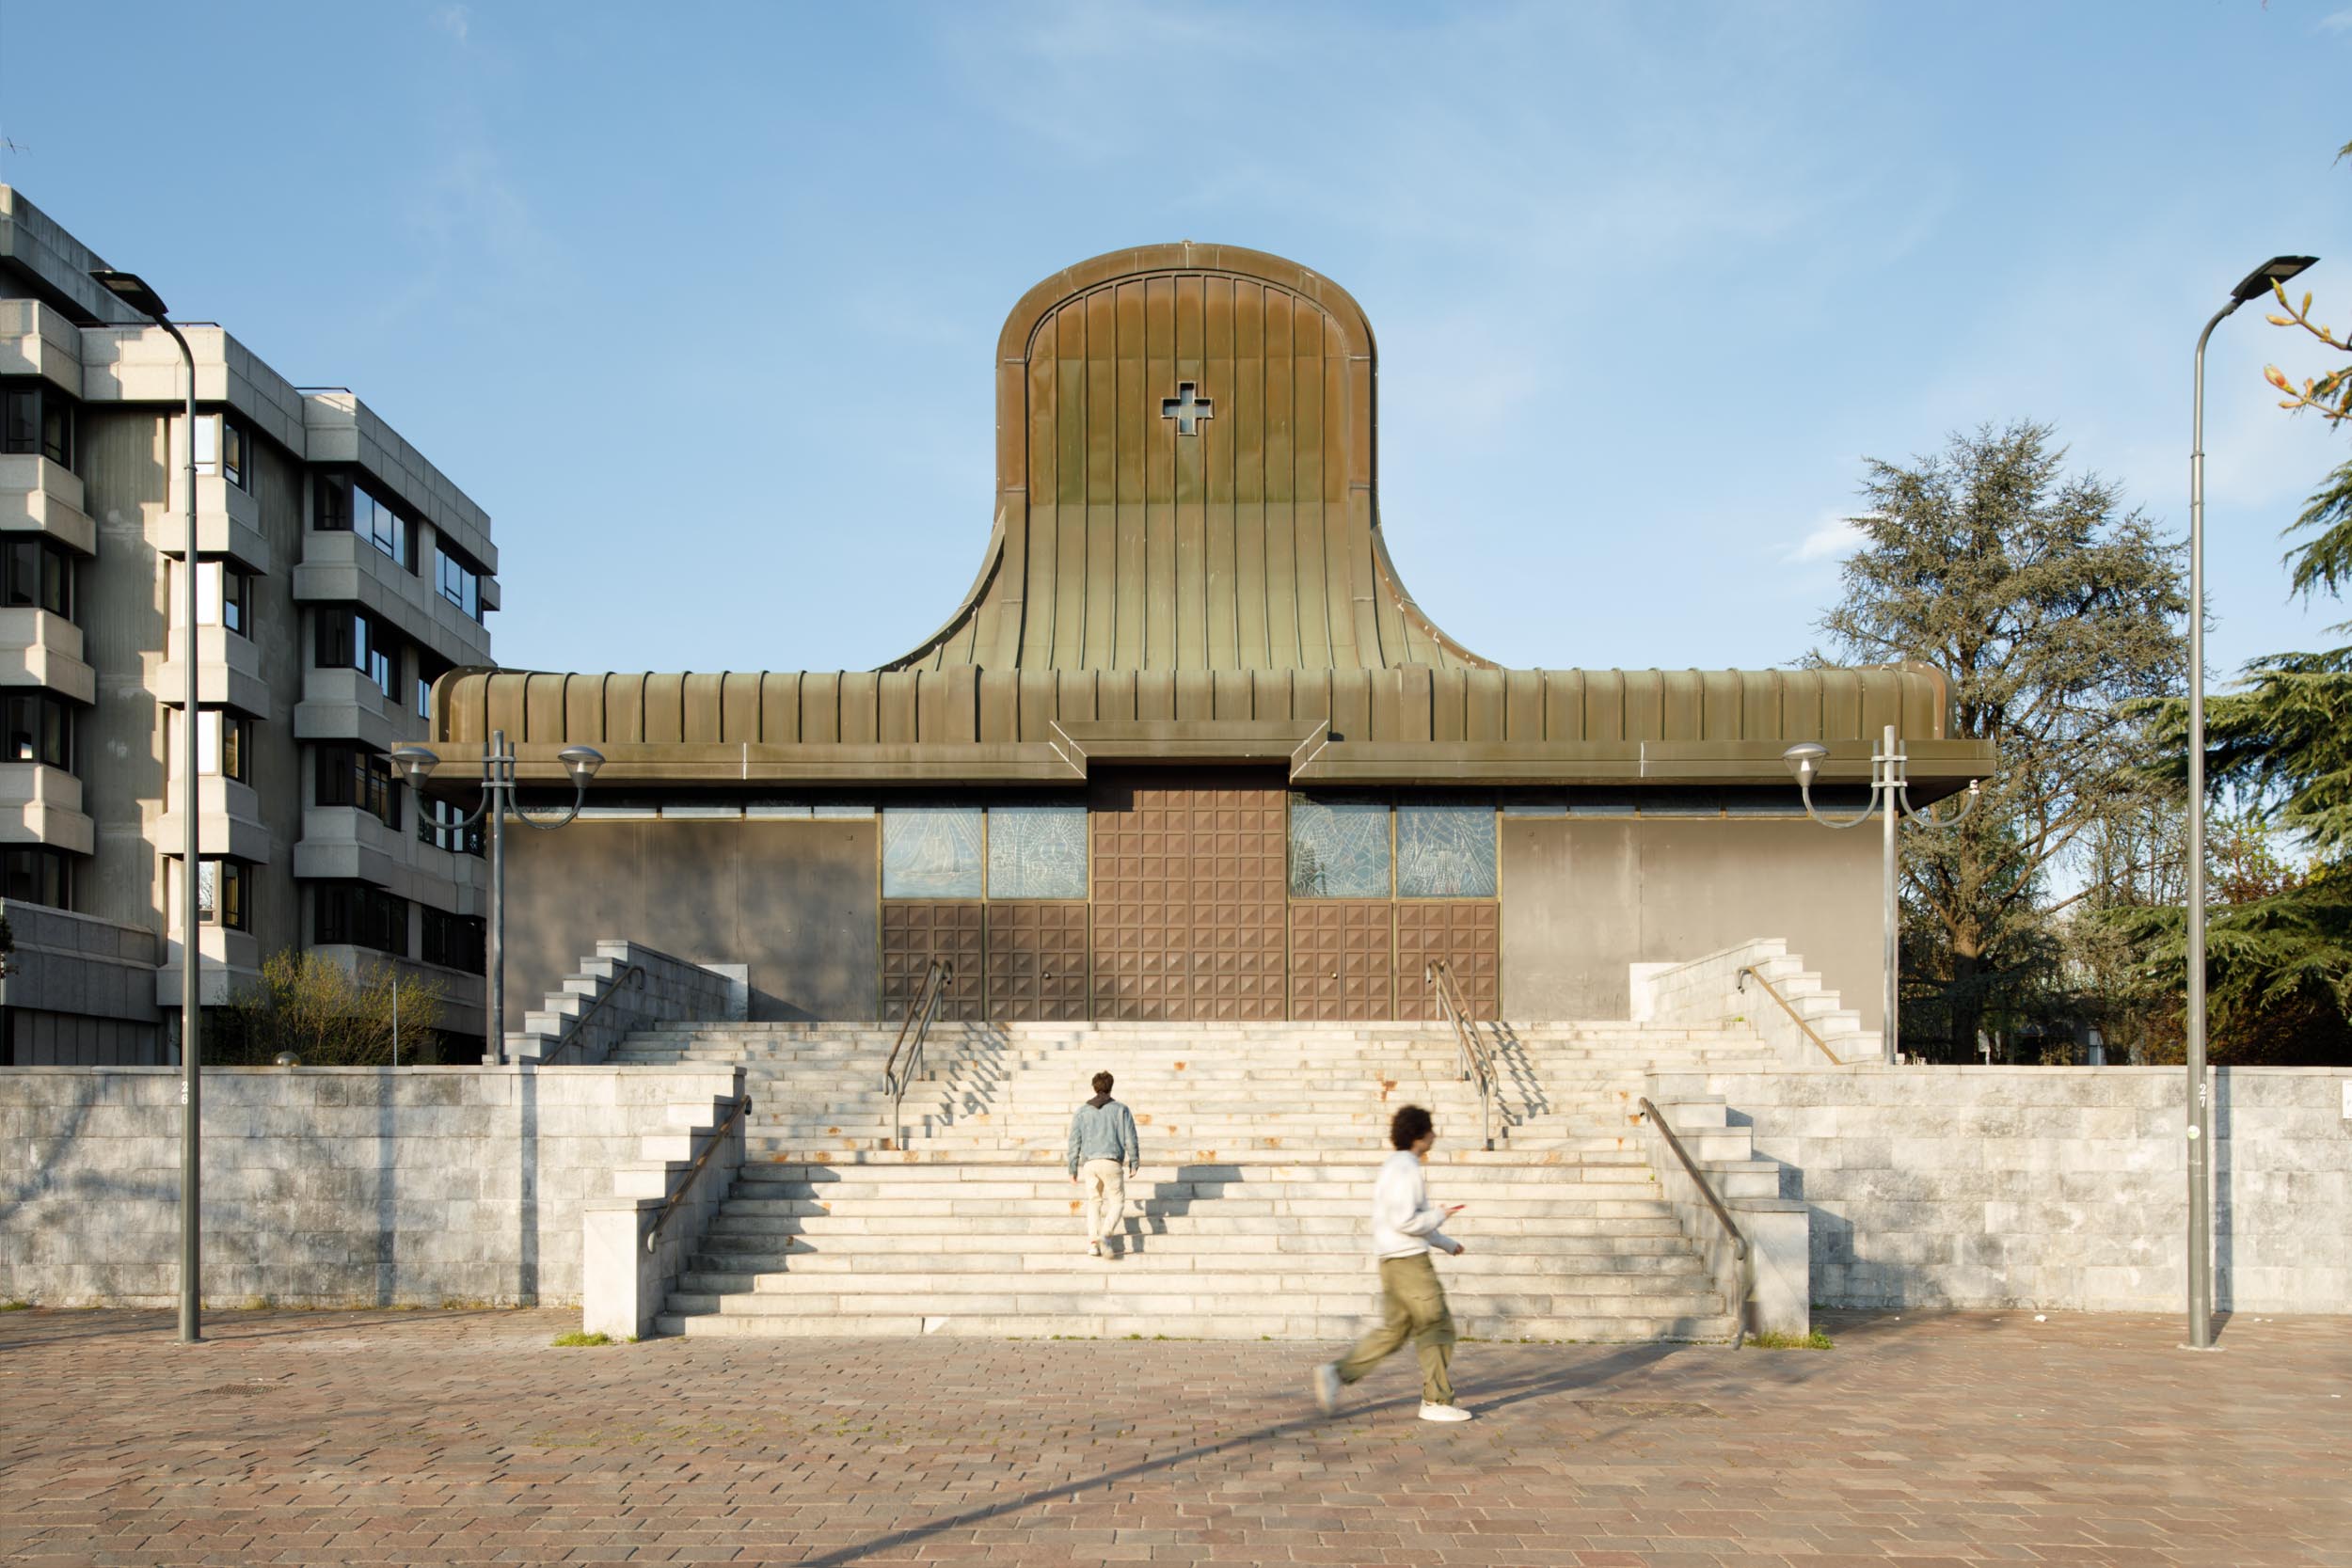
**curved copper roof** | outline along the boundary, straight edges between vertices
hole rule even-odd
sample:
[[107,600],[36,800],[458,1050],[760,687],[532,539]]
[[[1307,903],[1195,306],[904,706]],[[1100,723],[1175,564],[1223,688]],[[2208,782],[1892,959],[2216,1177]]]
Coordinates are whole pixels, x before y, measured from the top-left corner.
[[1298,264],[1251,249],[1185,243],[1137,247],[1093,258],[1034,286],[1009,315],[997,350],[997,509],[982,566],[969,594],[936,633],[886,669],[953,667],[1154,672],[1495,667],[1438,629],[1404,589],[1382,540],[1376,476],[1376,350],[1368,319],[1344,290]]

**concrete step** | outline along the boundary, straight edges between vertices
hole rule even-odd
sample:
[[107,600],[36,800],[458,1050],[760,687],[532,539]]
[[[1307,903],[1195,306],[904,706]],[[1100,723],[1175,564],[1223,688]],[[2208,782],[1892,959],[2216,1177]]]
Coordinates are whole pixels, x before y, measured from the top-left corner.
[[[672,1310],[656,1321],[664,1335],[732,1338],[860,1338],[940,1336],[1008,1338],[1275,1339],[1340,1346],[1375,1325],[1377,1318],[1360,1313],[1320,1315],[1278,1312],[1219,1316],[1086,1312],[985,1314],[860,1313],[816,1317],[745,1315]],[[1735,1336],[1735,1320],[1719,1310],[1670,1316],[1531,1316],[1455,1313],[1458,1330],[1471,1338],[1596,1343],[1729,1342]]]

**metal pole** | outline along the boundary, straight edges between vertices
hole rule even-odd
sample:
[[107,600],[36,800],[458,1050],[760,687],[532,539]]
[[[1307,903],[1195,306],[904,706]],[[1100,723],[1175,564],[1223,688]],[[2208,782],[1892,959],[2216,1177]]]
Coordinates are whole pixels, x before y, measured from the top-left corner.
[[400,984],[397,967],[393,971],[394,987],[391,995],[392,1064],[396,1069],[399,1064],[400,1033],[399,1007]]
[[502,730],[493,731],[489,754],[485,764],[485,785],[490,824],[490,914],[487,932],[489,1059],[494,1065],[504,1065],[503,909],[504,877],[502,825],[510,780],[507,771],[505,736]]
[[1890,1066],[1897,1062],[1899,1048],[1899,849],[1897,804],[1896,726],[1884,726],[1877,783],[1883,794],[1883,1061]]
[[[199,548],[196,479],[196,370],[191,347],[177,327],[158,316],[157,321],[182,349],[187,378],[185,404],[185,530],[183,561],[184,638],[184,689],[183,769],[183,873],[182,1010],[183,1095],[179,1338],[187,1344],[201,1340],[201,1040],[199,889],[200,859],[199,593]],[[216,900],[226,897],[224,888],[215,890]]]
[[2209,1112],[2206,1090],[2206,941],[2204,850],[2205,740],[2203,705],[2203,397],[2206,345],[2214,330],[2240,303],[2235,298],[2209,320],[2198,341],[2195,354],[2190,511],[2188,769],[2187,922],[2185,1047],[2186,1073],[2185,1111],[2188,1195],[2187,1323],[2189,1348],[2211,1349],[2211,1197],[2208,1170]]

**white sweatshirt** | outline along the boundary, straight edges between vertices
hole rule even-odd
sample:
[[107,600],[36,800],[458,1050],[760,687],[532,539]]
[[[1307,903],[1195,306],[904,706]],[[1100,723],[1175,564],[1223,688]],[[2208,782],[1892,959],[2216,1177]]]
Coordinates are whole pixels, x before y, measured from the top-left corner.
[[1376,1177],[1372,1204],[1373,1245],[1376,1257],[1383,1259],[1422,1255],[1433,1249],[1452,1253],[1455,1244],[1438,1228],[1444,1215],[1428,1203],[1422,1161],[1409,1150],[1398,1150],[1388,1156]]

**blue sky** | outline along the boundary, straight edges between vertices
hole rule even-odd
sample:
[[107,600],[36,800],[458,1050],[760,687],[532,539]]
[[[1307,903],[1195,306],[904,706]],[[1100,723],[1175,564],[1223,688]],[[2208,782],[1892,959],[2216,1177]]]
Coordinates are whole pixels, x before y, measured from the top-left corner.
[[[2331,162],[2352,129],[2312,112],[2352,59],[2352,8],[2307,4],[1276,7],[1171,0],[1147,5],[733,6],[440,4],[73,7],[0,0],[0,173],[117,265],[142,271],[184,317],[219,320],[294,382],[350,385],[493,514],[506,608],[491,621],[501,661],[547,669],[863,668],[905,651],[938,624],[972,578],[990,524],[993,337],[1018,294],[1058,266],[1116,246],[1184,237],[1278,251],[1335,277],[1367,308],[1382,347],[1382,503],[1392,552],[1422,606],[1477,650],[1516,665],[1775,665],[1801,654],[1836,590],[1840,531],[1867,454],[1902,460],[1977,422],[2038,418],[2155,518],[2185,531],[2189,351],[2202,319],[2250,265],[2278,251],[2314,251],[2322,319],[2352,317],[2352,166]],[[2249,309],[2217,336],[2207,411],[2214,666],[2321,641],[2344,609],[2287,602],[2278,534],[2346,439],[2276,410],[2260,367],[2328,364]]]

